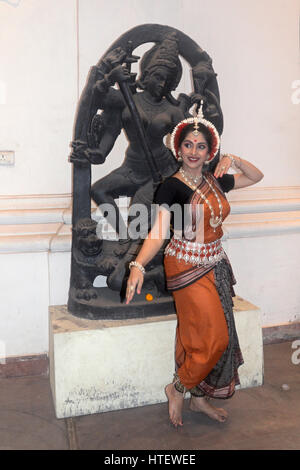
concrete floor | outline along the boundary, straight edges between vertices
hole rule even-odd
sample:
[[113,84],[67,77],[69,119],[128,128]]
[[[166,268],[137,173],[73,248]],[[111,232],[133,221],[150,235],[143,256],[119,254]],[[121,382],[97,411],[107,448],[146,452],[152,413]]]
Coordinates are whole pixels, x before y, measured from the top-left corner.
[[[187,409],[188,399],[185,403],[184,418],[184,426],[176,430],[169,423],[166,403],[63,420],[56,420],[48,377],[25,377],[0,379],[0,449],[51,450],[69,449],[126,450],[199,450],[203,449],[262,450],[300,450],[300,366],[292,363],[291,356],[294,351],[291,347],[292,342],[283,342],[264,346],[265,378],[263,387],[240,390],[229,400],[214,400],[213,403],[226,408],[230,416],[226,423],[217,423],[204,415],[191,412]],[[290,389],[285,391],[281,388],[281,384],[288,384]]]

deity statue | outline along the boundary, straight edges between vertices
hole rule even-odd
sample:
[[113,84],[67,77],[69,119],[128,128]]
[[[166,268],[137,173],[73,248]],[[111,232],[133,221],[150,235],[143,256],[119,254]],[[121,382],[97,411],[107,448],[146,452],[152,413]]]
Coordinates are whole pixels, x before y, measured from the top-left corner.
[[[136,255],[150,227],[153,214],[152,201],[157,185],[165,178],[178,171],[178,164],[166,144],[166,139],[177,123],[190,116],[191,106],[203,100],[205,117],[214,123],[221,135],[223,127],[223,119],[216,76],[212,67],[212,61],[206,52],[187,36],[174,28],[158,25],[141,25],[127,32],[118,39],[91,70],[78,107],[70,160],[73,164],[73,194],[71,278],[68,307],[70,312],[76,315],[89,318],[123,318],[173,313],[173,302],[166,290],[162,263],[164,246],[147,267],[141,299],[137,299],[129,307],[122,303],[128,271],[128,264]],[[102,164],[109,155],[122,129],[128,140],[128,145],[122,165],[91,185],[91,165]],[[117,240],[103,239],[91,212],[91,198],[100,208],[107,205],[114,210],[105,213],[107,222],[115,229]],[[181,55],[191,65],[194,91],[189,95],[182,93],[176,98],[171,94],[176,90],[182,75]],[[148,209],[147,218],[140,223],[140,236],[133,238],[127,228],[138,216],[131,209],[142,203]],[[131,64],[140,58],[132,54],[135,48],[147,42],[156,43],[143,56],[140,61],[140,76],[131,72]],[[127,224],[123,221],[115,200],[125,195],[131,199]],[[100,275],[107,276],[107,287],[94,287],[95,278]],[[150,294],[151,302],[145,300],[145,294]]]

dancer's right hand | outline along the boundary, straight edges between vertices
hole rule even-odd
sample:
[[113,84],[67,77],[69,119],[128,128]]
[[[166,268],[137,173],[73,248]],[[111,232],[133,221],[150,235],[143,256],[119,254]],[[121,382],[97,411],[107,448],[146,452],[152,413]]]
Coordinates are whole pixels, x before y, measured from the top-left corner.
[[127,282],[126,295],[126,304],[128,304],[132,299],[136,290],[139,295],[141,292],[142,285],[144,280],[144,276],[143,274],[137,267],[133,266],[131,269],[129,277]]

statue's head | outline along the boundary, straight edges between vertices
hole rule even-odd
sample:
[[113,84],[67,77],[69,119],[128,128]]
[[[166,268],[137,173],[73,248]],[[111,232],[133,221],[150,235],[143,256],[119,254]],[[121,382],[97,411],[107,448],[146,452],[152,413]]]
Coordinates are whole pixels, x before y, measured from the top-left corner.
[[161,97],[166,95],[177,87],[182,75],[182,67],[178,53],[178,42],[176,37],[176,33],[169,33],[161,43],[157,44],[145,53],[141,61],[141,75],[138,81],[138,86],[143,89],[147,89],[154,97]]

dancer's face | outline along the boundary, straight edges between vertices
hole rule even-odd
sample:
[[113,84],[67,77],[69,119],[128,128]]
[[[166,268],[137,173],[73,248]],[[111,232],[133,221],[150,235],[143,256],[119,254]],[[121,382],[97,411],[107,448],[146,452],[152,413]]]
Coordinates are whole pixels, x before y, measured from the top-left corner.
[[209,157],[209,149],[208,144],[203,134],[199,133],[196,137],[191,131],[185,138],[181,144],[180,148],[182,156],[183,162],[182,160],[183,167],[193,170],[200,170],[205,162]]

